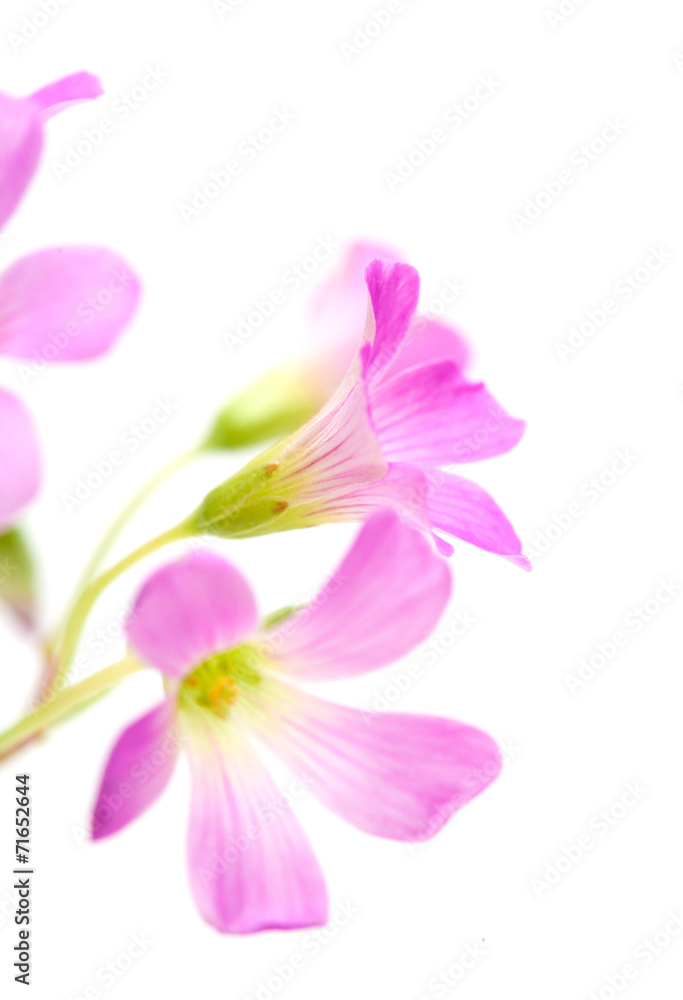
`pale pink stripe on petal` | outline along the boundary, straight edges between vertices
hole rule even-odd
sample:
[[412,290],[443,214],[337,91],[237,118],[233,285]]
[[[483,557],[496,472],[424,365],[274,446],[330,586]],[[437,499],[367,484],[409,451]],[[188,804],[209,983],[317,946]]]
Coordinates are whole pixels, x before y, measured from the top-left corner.
[[239,644],[255,630],[258,620],[256,602],[248,583],[239,571],[219,556],[209,552],[195,552],[158,570],[146,581],[135,602],[127,627],[130,642],[139,653],[168,676],[182,678],[210,656]]
[[192,799],[188,838],[188,864],[191,888],[202,917],[220,932],[242,934],[271,929],[286,929],[325,925],[329,903],[323,876],[309,842],[290,808],[282,805],[279,790],[254,752],[234,732],[230,739],[221,739],[214,731],[199,739],[194,732],[190,742],[190,756],[192,767]]
[[140,283],[125,261],[109,250],[95,247],[67,247],[41,250],[16,262],[0,276],[0,352],[14,357],[29,358],[37,356],[46,361],[67,362],[87,359],[100,355],[108,349],[132,318],[140,298]]
[[42,145],[42,129],[38,110],[29,100],[17,99],[5,94],[0,94],[0,228],[4,225],[19,203],[36,169],[40,156]]
[[163,792],[173,773],[177,758],[180,738],[177,726],[177,710],[175,697],[170,697],[124,730],[111,752],[99,789],[92,819],[92,838],[98,840],[117,832],[149,808]]
[[351,824],[368,833],[397,840],[413,841],[427,839],[435,834],[447,819],[486,787],[500,771],[501,759],[496,743],[485,732],[446,718],[404,714],[363,712],[321,700],[280,684],[264,701],[264,722],[257,734],[293,770],[308,775],[311,790],[323,804]]
[[54,82],[42,88],[31,95],[30,99],[40,110],[44,121],[74,105],[97,98],[104,93],[100,80],[95,76],[87,72],[78,72]]
[[524,569],[530,569],[529,560],[522,553],[522,544],[506,516],[490,495],[474,482],[456,475],[442,473],[434,482],[428,495],[427,504],[433,527],[437,530],[459,538],[488,551],[499,554]]
[[428,636],[440,618],[450,594],[451,580],[448,568],[423,535],[402,522],[394,511],[382,511],[374,514],[362,528],[353,546],[335,573],[310,605],[272,629],[263,637],[264,649],[290,674],[306,681],[321,681],[363,674],[400,658]]
[[0,527],[7,523],[37,492],[40,481],[40,456],[38,442],[32,418],[20,400],[10,392],[0,388]]

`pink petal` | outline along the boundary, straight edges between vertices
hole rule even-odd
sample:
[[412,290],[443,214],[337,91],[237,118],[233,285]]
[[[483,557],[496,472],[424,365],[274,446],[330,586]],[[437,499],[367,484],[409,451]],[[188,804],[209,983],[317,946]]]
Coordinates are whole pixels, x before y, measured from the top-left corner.
[[40,457],[38,443],[33,421],[23,404],[16,396],[0,388],[0,525],[4,525],[10,519],[27,503],[33,498],[38,489],[40,481]]
[[288,618],[264,636],[264,649],[290,673],[303,680],[328,680],[362,674],[398,659],[427,637],[439,620],[450,595],[451,579],[445,563],[436,555],[424,536],[401,522],[391,510],[374,513],[362,528],[352,548],[330,580],[307,608]]
[[383,373],[383,378],[388,379],[410,368],[439,361],[452,361],[459,371],[463,371],[469,362],[470,352],[468,345],[459,332],[444,322],[418,315],[414,318],[394,360]]
[[258,734],[291,769],[308,775],[312,792],[328,808],[359,829],[378,836],[407,841],[424,840],[434,835],[451,815],[484,789],[500,771],[501,761],[496,743],[483,731],[446,718],[392,713],[367,713],[323,701],[281,685],[280,697],[269,699],[269,718],[264,720]]
[[95,76],[86,72],[79,72],[61,79],[46,86],[31,95],[30,100],[41,110],[44,121],[74,105],[97,98],[104,93],[100,80]]
[[28,100],[16,99],[4,94],[0,94],[0,228],[4,225],[19,203],[32,177],[38,163],[42,146],[42,132],[40,116],[35,106]]
[[522,553],[522,544],[509,521],[491,496],[475,483],[465,478],[451,474],[439,473],[434,479],[427,501],[428,508],[433,527],[438,530],[462,539],[488,551],[502,555],[510,561],[526,569],[530,568],[529,560]]
[[385,454],[390,461],[409,463],[427,469],[450,464],[480,460],[504,453],[516,445],[524,432],[524,423],[507,415],[483,385],[463,382],[459,369],[449,360],[407,370],[388,380],[383,380],[369,389],[373,425]]
[[43,250],[19,260],[0,276],[0,352],[15,357],[30,358],[38,354],[43,360],[60,362],[87,359],[100,355],[108,349],[134,315],[140,295],[140,283],[124,260],[109,250],[93,247],[70,247]]
[[343,256],[341,263],[327,280],[318,284],[311,301],[310,310],[313,337],[310,349],[322,356],[317,367],[324,368],[326,381],[334,387],[345,374],[357,350],[359,338],[365,324],[368,307],[368,292],[364,277],[364,267],[375,258],[398,260],[393,251],[376,244],[360,242],[349,246]]
[[370,382],[379,379],[398,354],[411,322],[418,302],[420,285],[418,272],[408,264],[393,263],[375,259],[364,271],[371,304],[361,354],[363,376]]
[[305,835],[290,808],[283,804],[279,790],[258,758],[245,742],[236,736],[220,741],[216,733],[207,730],[201,742],[195,737],[190,743],[193,780],[192,804],[188,836],[188,862],[191,886],[196,903],[204,919],[221,932],[241,934],[270,929],[320,926],[326,923],[328,910],[327,892],[319,864]]
[[210,552],[195,552],[156,571],[145,583],[136,600],[127,627],[130,642],[143,657],[170,677],[182,678],[210,656],[239,644],[255,630],[258,620],[256,603],[247,581],[237,569],[220,557]]
[[120,830],[151,806],[163,792],[173,773],[177,759],[180,737],[178,732],[176,698],[167,699],[124,730],[113,749],[106,766],[93,812],[92,836],[95,840],[104,838]]

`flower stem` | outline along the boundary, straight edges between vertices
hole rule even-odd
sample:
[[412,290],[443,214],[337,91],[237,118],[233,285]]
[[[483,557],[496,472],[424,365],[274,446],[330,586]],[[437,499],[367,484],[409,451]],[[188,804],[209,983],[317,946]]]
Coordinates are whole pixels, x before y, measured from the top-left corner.
[[143,664],[131,657],[127,657],[65,690],[49,701],[41,705],[10,729],[0,735],[0,759],[8,756],[31,738],[62,719],[84,703],[90,701],[116,684],[125,677],[145,668]]
[[176,540],[191,537],[194,532],[185,521],[156,537],[135,550],[86,586],[76,601],[64,627],[57,668],[51,680],[55,684],[68,669],[76,651],[81,632],[94,603],[100,595],[119,575],[149,554]]

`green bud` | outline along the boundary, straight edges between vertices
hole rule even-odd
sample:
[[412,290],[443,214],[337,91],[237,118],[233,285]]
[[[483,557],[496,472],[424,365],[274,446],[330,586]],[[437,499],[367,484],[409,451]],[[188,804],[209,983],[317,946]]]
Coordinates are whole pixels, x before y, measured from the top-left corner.
[[6,603],[12,611],[26,627],[32,628],[34,624],[35,614],[33,561],[23,536],[19,529],[14,528],[0,535],[0,599]]

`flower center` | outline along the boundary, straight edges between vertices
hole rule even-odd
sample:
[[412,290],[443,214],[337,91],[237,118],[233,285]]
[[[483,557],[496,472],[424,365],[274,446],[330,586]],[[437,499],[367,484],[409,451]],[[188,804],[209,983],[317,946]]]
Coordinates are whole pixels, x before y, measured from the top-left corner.
[[205,661],[184,680],[181,689],[181,696],[200,708],[207,710],[221,718],[226,718],[241,691],[258,686],[262,678],[260,668],[261,662],[256,651],[252,646],[244,645],[216,655]]

